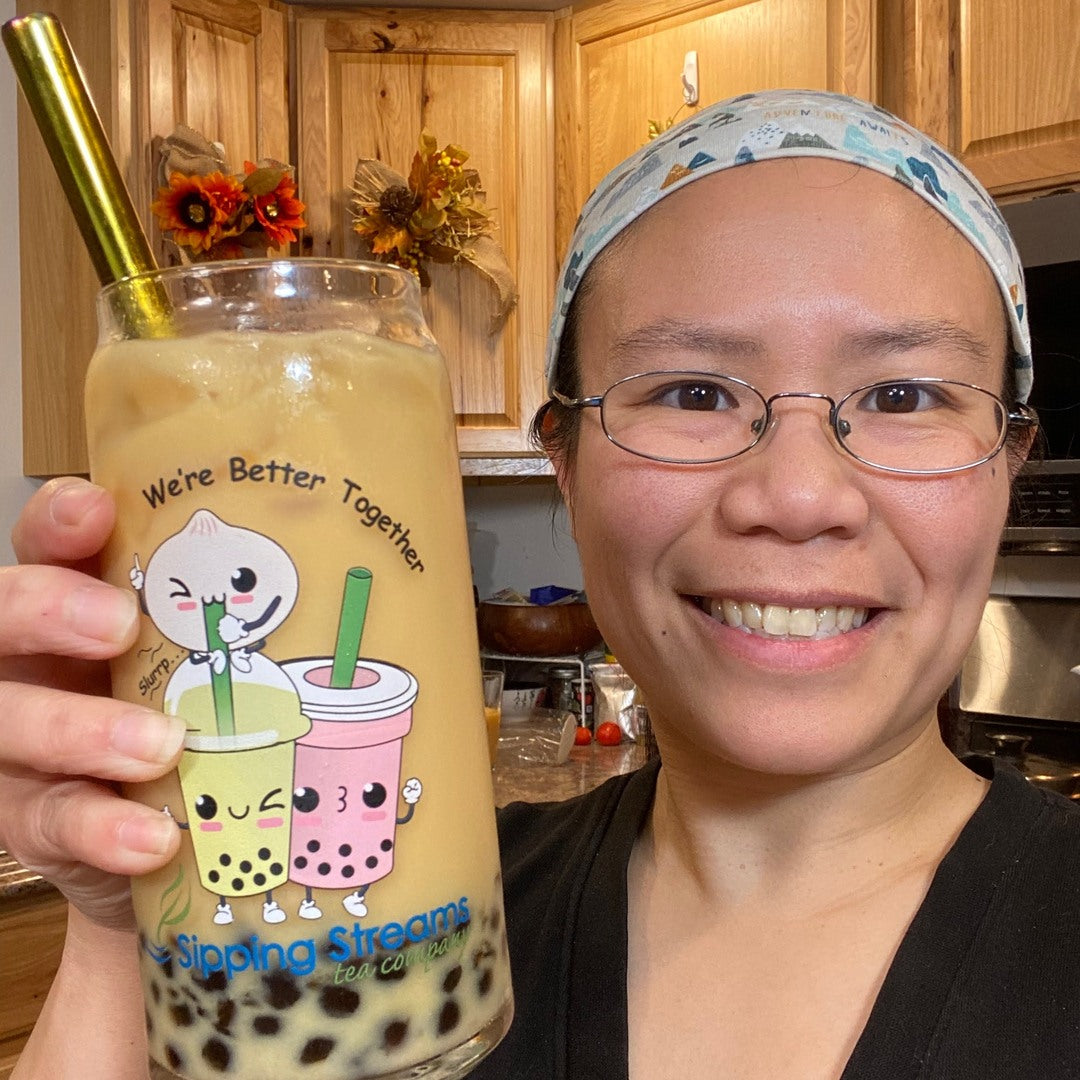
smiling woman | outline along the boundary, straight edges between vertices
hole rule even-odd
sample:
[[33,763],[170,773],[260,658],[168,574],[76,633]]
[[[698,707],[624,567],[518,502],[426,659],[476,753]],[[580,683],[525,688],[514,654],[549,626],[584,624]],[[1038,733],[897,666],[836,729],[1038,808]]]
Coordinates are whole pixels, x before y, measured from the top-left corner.
[[[1067,1077],[1080,983],[1073,974],[1046,988],[1016,974],[1032,955],[1038,968],[1072,939],[1067,920],[1038,918],[1046,904],[1080,911],[1075,875],[1080,814],[1040,798],[1004,769],[989,782],[955,761],[938,736],[935,705],[958,668],[980,619],[1014,475],[1034,433],[1022,278],[1014,249],[992,201],[945,151],[874,107],[834,95],[775,91],[709,107],[619,168],[586,203],[562,276],[549,349],[549,402],[536,421],[570,509],[590,603],[607,641],[646,696],[663,764],[559,810],[517,810],[504,826],[510,927],[518,981],[560,974],[536,951],[537,877],[559,890],[543,902],[570,920],[558,931],[570,954],[547,1021],[565,1006],[576,1020],[554,1048],[550,1075],[641,1078],[717,1074],[750,1078]],[[541,1031],[522,1016],[482,1076],[530,1076],[513,1062]],[[1050,1001],[1074,1004],[1019,1039],[986,1030],[980,1017],[1006,1011],[1046,1018]],[[591,1000],[618,1006],[613,1040],[590,1043]],[[599,943],[596,909],[620,927]],[[961,930],[952,920],[956,909],[982,912]],[[1022,858],[1027,884],[1004,880]]]
[[[654,712],[679,714],[666,738],[665,759],[707,752],[765,772],[820,772],[873,764],[915,739],[956,670],[978,623],[1008,500],[1008,469],[978,467],[1001,447],[1007,425],[999,367],[989,387],[972,388],[987,372],[965,341],[977,340],[984,355],[1002,355],[1005,335],[998,289],[975,247],[891,179],[832,160],[779,160],[710,174],[665,199],[632,226],[610,260],[598,262],[579,342],[584,389],[616,386],[612,425],[631,414],[631,447],[584,416],[575,457],[556,462],[569,492],[588,595],[609,643],[643,688]],[[862,608],[874,613],[863,626],[816,641],[713,620],[698,598],[786,609]],[[620,405],[627,351],[611,343],[636,327],[657,324],[671,311],[701,328],[693,349],[656,349],[637,357],[661,391]],[[729,408],[704,412],[670,394],[670,366],[718,372],[763,388],[758,393],[730,381]],[[910,335],[895,330],[935,319],[962,329],[965,335]],[[902,399],[893,412],[871,412],[865,382],[884,383],[883,396]],[[702,352],[706,333],[754,342],[753,348]],[[942,375],[960,381],[949,398],[924,393]],[[898,232],[895,243],[879,241],[883,213]],[[704,436],[701,417],[724,417]],[[697,673],[692,691],[683,686],[686,669]]]
[[[1031,786],[1007,765],[981,777],[951,756],[937,732],[936,705],[975,635],[1013,482],[1034,432],[1026,306],[1016,251],[991,199],[947,152],[876,107],[840,95],[778,90],[713,104],[648,145],[604,181],[585,206],[560,279],[549,345],[549,400],[535,422],[570,510],[592,612],[608,643],[646,696],[661,759],[569,802],[504,808],[500,820],[507,927],[517,1005],[508,1037],[471,1073],[475,1080],[647,1080],[707,1076],[769,1080],[1075,1080],[1080,1008],[1080,808]],[[57,773],[116,776],[117,762],[79,756],[87,727],[111,730],[96,701],[40,689],[50,755],[21,741],[19,725],[0,729],[0,830],[53,866],[74,902],[68,952],[20,1075],[62,1071],[65,1044],[96,1042],[105,1076],[142,1074],[141,1009],[115,942],[134,952],[115,877],[163,863],[171,839],[141,840],[129,806],[101,795],[52,804],[58,823],[45,841],[19,796],[31,787],[39,803],[64,786]],[[108,532],[112,509],[87,490],[73,534],[60,529],[47,490],[27,508],[16,537],[29,562],[91,558]],[[20,649],[36,627],[15,608],[0,632],[0,653]],[[85,579],[70,570],[54,587],[69,598]],[[101,839],[125,834],[153,852],[139,859],[126,845]],[[464,962],[446,993],[473,977]]]

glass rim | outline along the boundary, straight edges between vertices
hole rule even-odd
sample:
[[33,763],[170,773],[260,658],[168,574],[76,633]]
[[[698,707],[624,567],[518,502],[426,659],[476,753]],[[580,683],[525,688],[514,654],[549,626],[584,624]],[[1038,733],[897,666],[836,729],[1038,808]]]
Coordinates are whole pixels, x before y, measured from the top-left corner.
[[375,337],[384,337],[434,353],[440,351],[426,319],[418,278],[408,270],[377,261],[313,257],[217,260],[158,268],[133,274],[101,287],[96,296],[98,332],[96,347],[128,340],[192,338],[202,333],[222,330],[303,333],[332,328],[357,330]]
[[409,271],[392,264],[369,259],[365,260],[323,256],[281,256],[212,260],[152,268],[124,276],[100,286],[99,295],[103,299],[128,288],[148,282],[167,283],[175,279],[208,278],[234,275],[242,271],[253,272],[261,270],[282,273],[285,269],[332,270],[380,274],[401,281],[408,290],[410,281],[418,289],[417,277]]

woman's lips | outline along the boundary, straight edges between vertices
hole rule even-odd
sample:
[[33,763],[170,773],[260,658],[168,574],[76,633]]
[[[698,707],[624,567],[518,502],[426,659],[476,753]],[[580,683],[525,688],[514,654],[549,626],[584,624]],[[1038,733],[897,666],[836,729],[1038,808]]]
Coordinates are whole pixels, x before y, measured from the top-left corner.
[[[761,612],[762,627],[729,625],[724,615],[724,600],[689,595],[686,599],[697,611],[712,639],[728,654],[755,667],[775,673],[806,674],[837,670],[856,658],[875,638],[888,609],[829,605],[819,608],[786,608],[782,605],[754,604]],[[792,632],[791,620],[795,619],[795,630],[809,629],[809,616],[800,612],[810,612],[818,625],[810,636]],[[785,633],[777,634],[766,628],[766,611],[770,608],[779,608],[768,614],[769,626],[780,630],[786,617],[787,625]],[[747,601],[738,601],[739,614],[745,617]],[[839,625],[829,626],[834,616]],[[756,614],[751,609],[750,617],[753,622]],[[850,616],[850,628],[843,628]]]
[[763,637],[781,639],[822,640],[860,628],[865,624],[872,610],[865,607],[838,605],[788,607],[783,605],[725,598],[697,597],[697,604],[711,618],[733,628]]

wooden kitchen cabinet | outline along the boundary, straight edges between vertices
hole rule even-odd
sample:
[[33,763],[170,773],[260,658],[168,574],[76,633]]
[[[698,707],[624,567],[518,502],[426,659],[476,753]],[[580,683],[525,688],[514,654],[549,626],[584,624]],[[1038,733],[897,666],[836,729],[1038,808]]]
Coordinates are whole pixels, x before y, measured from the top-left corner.
[[377,158],[407,177],[421,130],[428,129],[442,145],[454,141],[470,152],[469,166],[478,169],[499,227],[495,237],[505,251],[520,294],[518,305],[500,332],[489,332],[496,299],[491,285],[468,265],[432,265],[432,284],[423,297],[425,313],[448,364],[458,425],[459,449],[465,458],[533,456],[527,436],[530,419],[543,398],[543,352],[555,271],[553,233],[553,141],[551,120],[552,16],[547,14],[444,11],[295,9],[297,61],[296,82],[297,167],[307,212],[312,255],[357,257],[363,250],[351,227],[350,195],[357,158]]
[[52,889],[24,898],[0,898],[0,1063],[0,1080],[7,1080],[38,1016],[59,963],[65,937],[67,902]]
[[[153,142],[183,122],[224,143],[230,164],[264,156],[289,160],[286,10],[271,0],[50,0],[48,7],[62,20],[86,75],[122,173],[159,253],[162,243],[149,210],[155,191]],[[22,324],[24,473],[36,476],[86,472],[87,462],[83,430],[82,381],[97,337],[94,298],[99,284],[26,104],[19,100],[20,242]],[[37,10],[40,4],[20,2],[19,13]]]
[[[543,352],[555,271],[585,197],[608,170],[648,139],[648,121],[673,116],[682,102],[680,78],[686,51],[697,50],[702,104],[753,89],[795,85],[845,91],[883,104],[947,144],[999,196],[1014,197],[1080,181],[1080,5],[1074,0],[666,0],[599,0],[549,13],[302,6],[270,0],[52,0],[84,65],[121,167],[157,245],[148,207],[154,192],[152,140],[183,122],[224,143],[231,163],[265,155],[295,162],[310,222],[304,253],[354,256],[361,250],[350,226],[349,190],[357,157],[375,156],[406,173],[422,127],[468,148],[482,177],[521,296],[518,308],[499,333],[488,333],[493,300],[490,284],[469,267],[434,266],[424,305],[451,372],[464,474],[539,470],[527,437],[528,420],[543,399]],[[41,476],[85,471],[81,382],[96,336],[93,302],[97,282],[31,119],[20,104],[20,165],[24,418],[24,473]]]
[[883,7],[883,104],[952,149],[996,196],[1013,196],[1080,182],[1080,4],[1071,0],[896,0]]
[[[681,76],[686,52],[697,50],[701,106],[751,90],[781,87],[822,88],[878,100],[879,0],[610,0],[596,5],[564,9],[556,26],[556,120],[557,142],[557,247],[564,253],[579,209],[593,187],[611,168],[647,141],[649,119],[668,119],[682,104]],[[680,109],[677,120],[692,115],[696,107]]]

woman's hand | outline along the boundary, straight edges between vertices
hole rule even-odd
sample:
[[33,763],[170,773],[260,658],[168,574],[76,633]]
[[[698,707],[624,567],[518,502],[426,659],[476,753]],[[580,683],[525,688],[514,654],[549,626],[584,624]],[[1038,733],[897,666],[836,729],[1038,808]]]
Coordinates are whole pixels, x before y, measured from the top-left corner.
[[115,789],[118,781],[144,781],[162,775],[178,761],[183,735],[183,722],[151,710],[109,699],[107,660],[130,648],[137,634],[138,611],[135,595],[93,579],[97,555],[113,527],[114,504],[106,492],[82,480],[67,478],[49,482],[30,499],[13,531],[12,541],[20,566],[0,567],[0,844],[20,862],[50,880],[92,921],[118,930],[134,926],[127,878],[162,866],[179,846],[179,829],[167,815],[121,798]]

